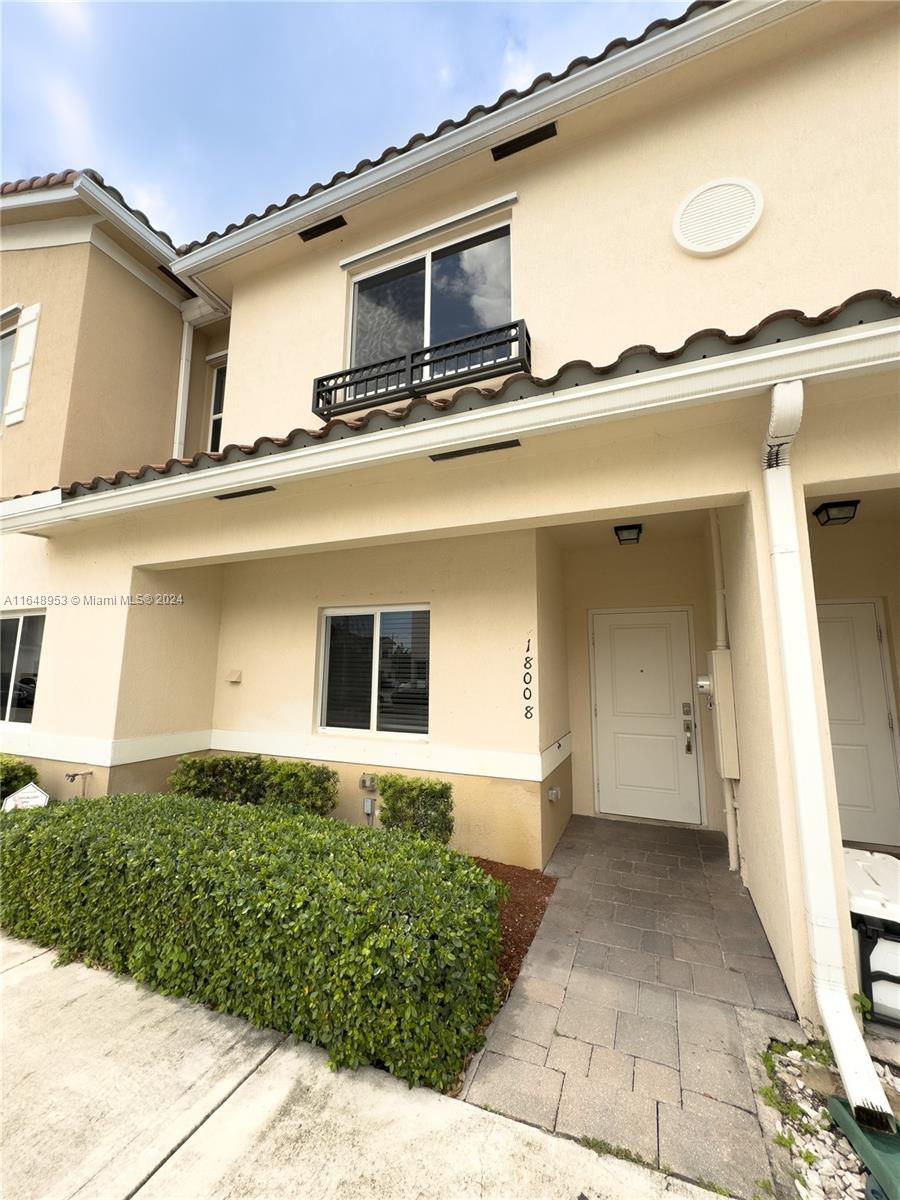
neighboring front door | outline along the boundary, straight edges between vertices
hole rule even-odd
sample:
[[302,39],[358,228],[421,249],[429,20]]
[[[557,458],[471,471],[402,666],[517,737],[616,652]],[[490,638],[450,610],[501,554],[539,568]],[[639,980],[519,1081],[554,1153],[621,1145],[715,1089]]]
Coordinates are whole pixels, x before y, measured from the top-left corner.
[[900,787],[895,750],[895,716],[876,604],[872,600],[847,603],[821,603],[818,607],[819,629],[842,833],[845,840],[900,846]]
[[604,813],[688,823],[701,823],[690,632],[687,611],[625,611],[592,614],[595,770],[597,811]]

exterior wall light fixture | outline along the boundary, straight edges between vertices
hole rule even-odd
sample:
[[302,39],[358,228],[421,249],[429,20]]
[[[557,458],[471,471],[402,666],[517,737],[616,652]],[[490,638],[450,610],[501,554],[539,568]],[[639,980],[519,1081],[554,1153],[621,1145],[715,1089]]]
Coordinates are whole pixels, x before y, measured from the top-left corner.
[[814,510],[813,514],[821,526],[833,524],[838,525],[846,524],[853,520],[861,500],[854,499],[839,501],[825,501]]
[[634,524],[620,525],[614,526],[614,533],[620,545],[638,544],[642,533],[642,524],[636,523]]

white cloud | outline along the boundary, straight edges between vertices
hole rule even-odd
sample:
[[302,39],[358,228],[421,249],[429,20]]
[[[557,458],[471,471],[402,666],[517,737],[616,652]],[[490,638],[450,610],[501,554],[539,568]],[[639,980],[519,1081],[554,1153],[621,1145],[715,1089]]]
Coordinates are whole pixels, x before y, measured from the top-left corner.
[[41,139],[46,151],[55,161],[57,169],[60,164],[68,166],[93,166],[97,157],[97,133],[86,95],[71,80],[61,75],[47,74],[35,94],[43,101],[47,124]]
[[521,90],[527,87],[539,72],[533,57],[518,45],[509,42],[504,51],[500,78],[501,82],[501,92],[512,89]]
[[58,34],[69,39],[83,42],[89,40],[92,34],[92,19],[88,6],[75,0],[43,0],[40,6],[46,20]]
[[562,71],[575,57],[597,55],[609,41],[621,36],[634,37],[648,24],[661,16],[671,16],[683,11],[685,3],[670,0],[594,0],[590,3],[570,3],[560,0],[552,5],[523,3],[516,10],[515,34],[507,41],[503,55],[501,77],[503,88],[524,89],[541,73]]
[[129,176],[127,172],[113,176],[110,171],[110,181],[123,195],[129,205],[143,212],[155,228],[164,230],[174,236],[173,231],[184,224],[171,200],[172,190],[157,182],[148,182],[133,176]]

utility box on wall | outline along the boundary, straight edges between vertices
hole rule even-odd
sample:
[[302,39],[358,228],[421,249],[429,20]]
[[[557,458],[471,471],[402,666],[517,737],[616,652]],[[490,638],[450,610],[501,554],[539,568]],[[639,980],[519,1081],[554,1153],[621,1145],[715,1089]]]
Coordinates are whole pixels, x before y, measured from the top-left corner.
[[711,704],[715,737],[715,755],[717,768],[721,777],[736,780],[740,778],[740,768],[733,684],[731,651],[727,649],[718,649],[707,652],[707,666],[711,687]]

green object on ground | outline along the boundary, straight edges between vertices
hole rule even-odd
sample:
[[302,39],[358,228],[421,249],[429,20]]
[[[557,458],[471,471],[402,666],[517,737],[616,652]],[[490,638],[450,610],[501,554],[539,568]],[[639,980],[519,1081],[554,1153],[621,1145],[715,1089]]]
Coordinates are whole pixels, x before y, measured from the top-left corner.
[[314,815],[286,813],[281,805],[234,803],[165,795],[111,797],[7,814],[0,823],[0,922],[7,931],[59,949],[62,961],[77,959],[125,973],[163,993],[183,996],[327,1048],[333,1066],[380,1065],[410,1083],[449,1088],[481,1040],[480,1027],[496,1010],[501,888],[468,857],[408,833],[356,827]]
[[873,1131],[860,1126],[854,1117],[847,1101],[833,1096],[827,1100],[828,1111],[841,1129],[866,1167],[872,1174],[889,1200],[900,1200],[900,1134],[892,1134]]
[[402,830],[443,843],[449,843],[453,830],[452,785],[446,781],[405,776],[397,774],[378,774],[378,789],[381,800],[379,818],[383,828]]

